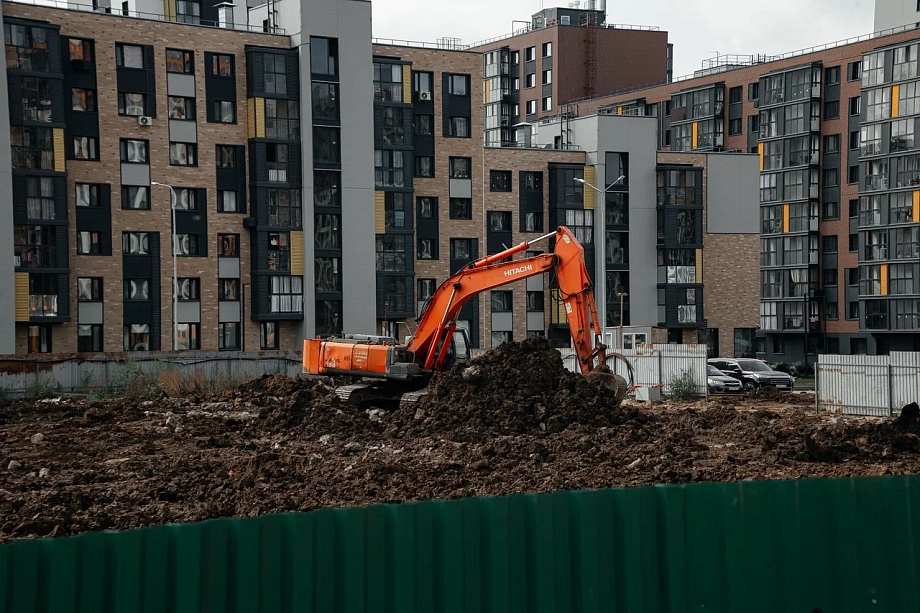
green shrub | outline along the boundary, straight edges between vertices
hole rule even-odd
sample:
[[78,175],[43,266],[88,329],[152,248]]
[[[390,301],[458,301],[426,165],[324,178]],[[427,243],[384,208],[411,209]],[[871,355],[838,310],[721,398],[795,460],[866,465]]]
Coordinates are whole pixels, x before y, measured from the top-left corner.
[[672,377],[668,383],[670,392],[669,397],[678,400],[684,400],[693,398],[699,396],[697,384],[692,373],[689,369],[684,371],[677,375]]

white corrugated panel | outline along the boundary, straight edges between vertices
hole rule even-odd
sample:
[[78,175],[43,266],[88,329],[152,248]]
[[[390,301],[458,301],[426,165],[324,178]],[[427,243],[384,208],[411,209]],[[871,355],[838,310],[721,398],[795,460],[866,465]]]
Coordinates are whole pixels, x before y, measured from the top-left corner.
[[816,375],[816,389],[818,409],[856,415],[887,416],[891,415],[891,400],[888,356],[842,355],[819,355]]

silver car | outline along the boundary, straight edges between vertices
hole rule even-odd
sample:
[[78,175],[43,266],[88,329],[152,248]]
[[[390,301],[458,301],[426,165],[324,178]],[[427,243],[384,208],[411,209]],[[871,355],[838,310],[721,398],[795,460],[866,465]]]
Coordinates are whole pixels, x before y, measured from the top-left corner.
[[727,375],[712,365],[707,365],[707,382],[710,395],[711,394],[742,393],[742,384],[739,380]]

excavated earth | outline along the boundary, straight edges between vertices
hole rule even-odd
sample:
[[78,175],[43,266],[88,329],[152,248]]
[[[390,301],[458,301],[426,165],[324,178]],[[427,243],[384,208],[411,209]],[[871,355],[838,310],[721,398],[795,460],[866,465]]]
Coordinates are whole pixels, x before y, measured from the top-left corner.
[[442,374],[431,383],[429,396],[410,410],[361,412],[339,401],[329,381],[268,376],[216,397],[91,400],[68,398],[0,403],[0,542],[227,517],[428,499],[692,482],[920,473],[920,422],[915,411],[897,420],[816,414],[811,394],[766,394],[684,402],[671,401],[648,409],[629,402],[618,408],[582,376],[565,371],[558,353],[542,340],[530,339],[489,352],[465,368]]

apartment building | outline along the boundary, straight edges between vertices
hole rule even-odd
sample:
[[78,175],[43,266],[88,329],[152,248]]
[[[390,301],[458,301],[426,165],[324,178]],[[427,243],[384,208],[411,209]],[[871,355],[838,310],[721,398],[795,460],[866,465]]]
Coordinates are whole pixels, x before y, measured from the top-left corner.
[[528,124],[560,112],[572,101],[614,91],[669,82],[672,74],[672,47],[668,42],[668,34],[657,27],[607,24],[606,9],[589,1],[583,7],[547,8],[533,15],[527,26],[510,35],[471,45],[469,49],[484,54],[485,62],[483,84],[486,126],[485,146],[507,146],[512,143],[526,143]]
[[874,31],[879,32],[908,25],[917,26],[920,22],[920,5],[914,0],[874,0]]
[[[373,310],[363,308],[361,283],[373,282],[372,220],[371,146],[363,136],[371,131],[369,4],[342,0],[339,12],[367,18],[363,36],[353,24],[349,34],[366,41],[366,53],[350,54],[350,43],[340,52],[336,16],[316,10],[310,26],[293,46],[290,36],[184,23],[171,14],[142,18],[3,2],[9,108],[11,167],[11,209],[6,216],[14,259],[13,275],[16,353],[50,353],[185,350],[297,349],[304,334],[374,330]],[[328,251],[316,251],[304,234],[327,233],[330,226],[316,223],[313,210],[342,219]],[[303,147],[301,124],[311,125],[312,143]],[[342,280],[351,273],[354,286]]]
[[[920,32],[910,27],[852,42],[846,41],[776,58],[726,56],[690,77],[668,84],[582,101],[568,110],[569,116],[630,115],[653,117],[657,124],[658,150],[684,153],[722,151],[756,152],[760,158],[760,249],[745,254],[749,261],[759,265],[760,323],[754,350],[757,356],[773,361],[802,362],[817,353],[883,353],[893,349],[920,347],[920,327],[911,327],[913,304],[909,293],[881,303],[874,292],[873,278],[888,274],[885,289],[891,286],[892,267],[880,268],[888,259],[888,239],[903,241],[900,260],[912,252],[911,233],[902,226],[885,230],[889,219],[905,220],[903,211],[861,215],[862,207],[889,207],[890,191],[901,191],[896,209],[902,205],[907,187],[888,182],[888,162],[898,163],[891,154],[912,151],[914,142],[906,136],[913,107],[913,50]],[[893,271],[899,283],[912,267],[898,266]],[[905,173],[913,172],[907,159],[901,162]],[[888,308],[884,322],[877,317],[882,308]],[[899,292],[914,288],[898,283]]]

